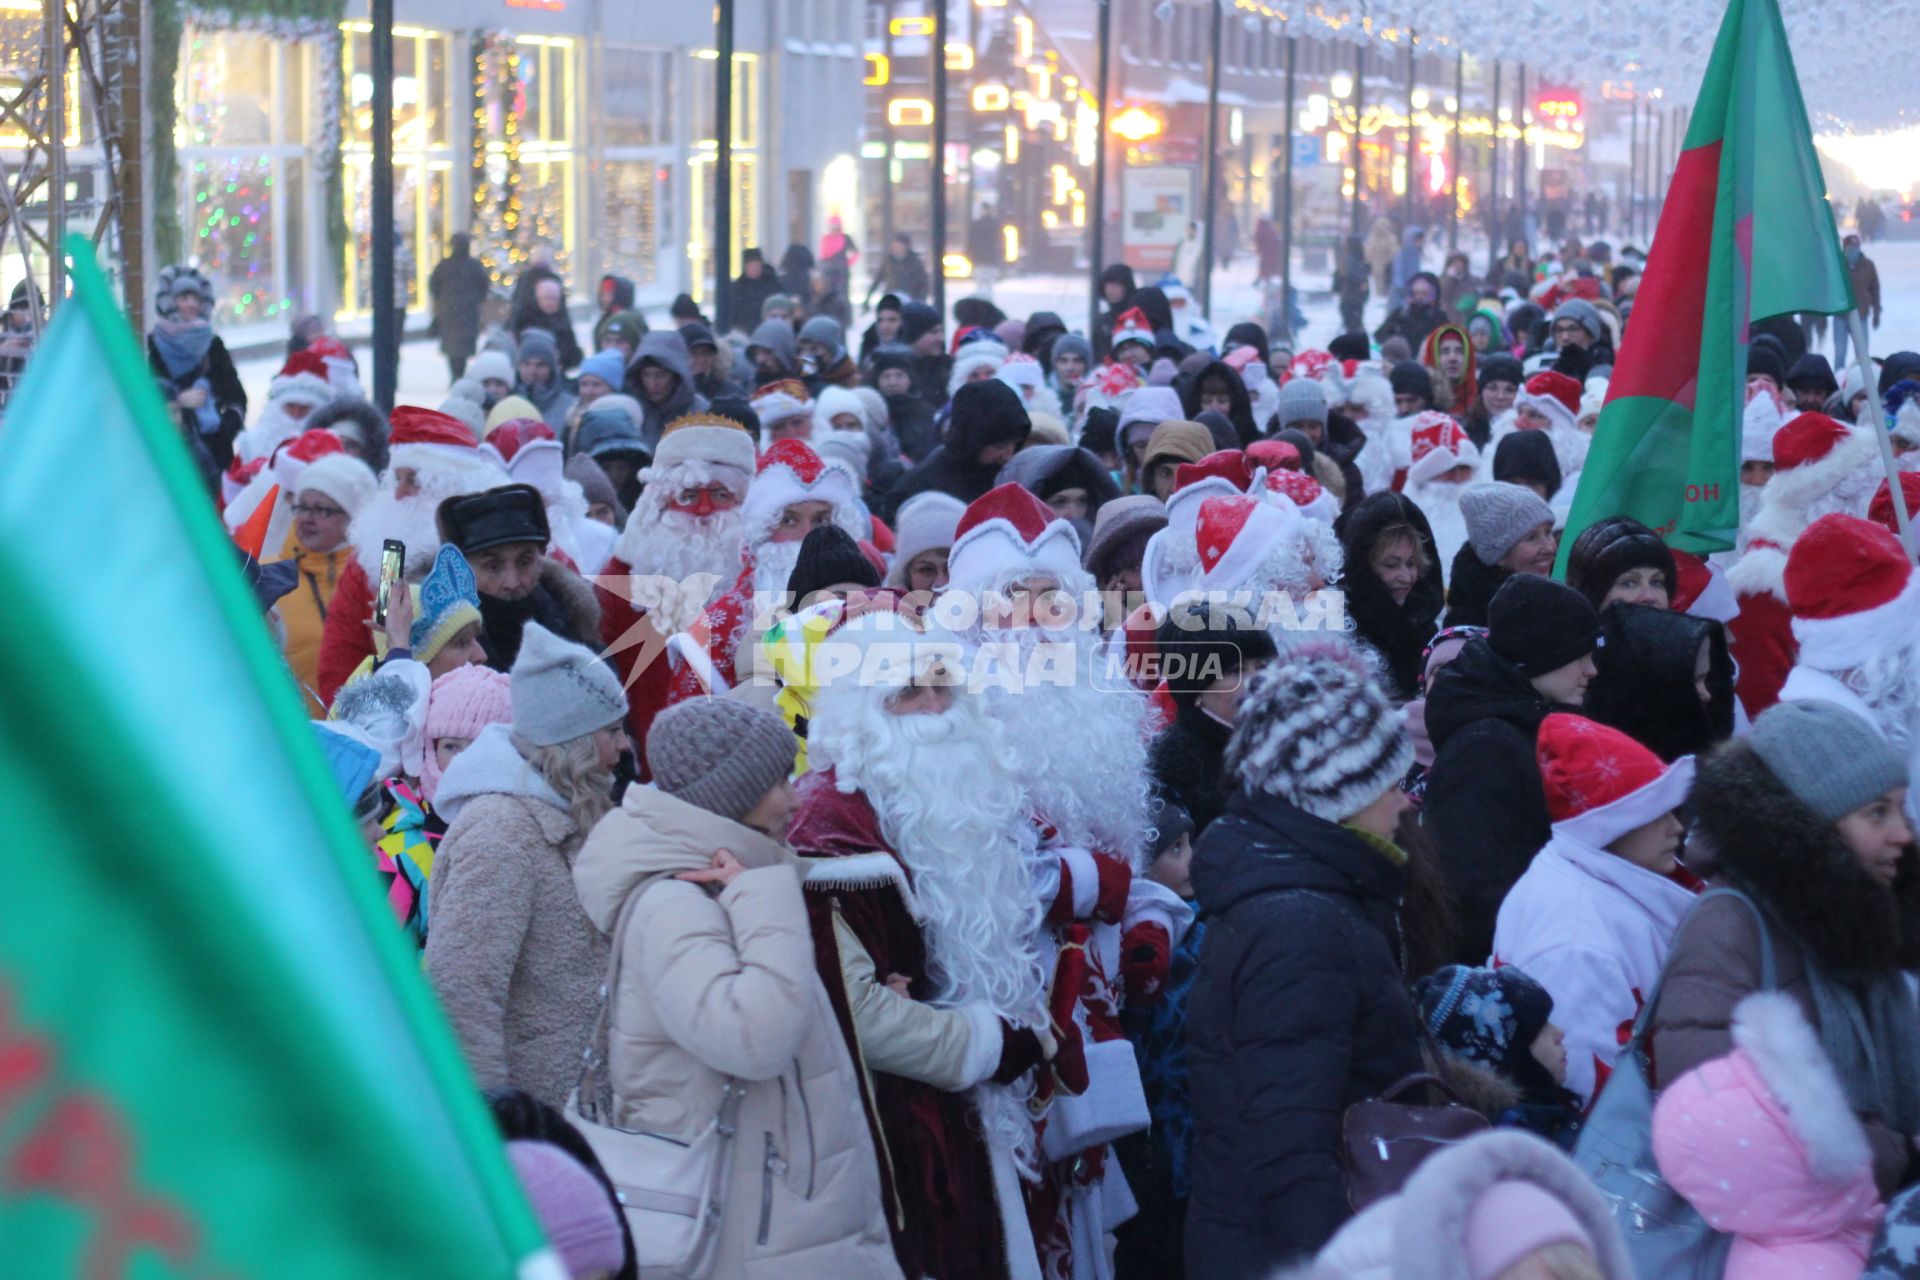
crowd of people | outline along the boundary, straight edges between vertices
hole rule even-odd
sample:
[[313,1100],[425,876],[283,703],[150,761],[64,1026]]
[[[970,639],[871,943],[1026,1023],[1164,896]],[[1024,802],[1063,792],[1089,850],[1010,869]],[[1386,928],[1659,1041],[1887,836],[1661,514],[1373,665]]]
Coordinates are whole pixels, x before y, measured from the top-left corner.
[[[752,250],[725,330],[682,297],[665,327],[635,311],[633,284],[609,276],[579,330],[554,270],[529,269],[499,325],[437,322],[453,381],[440,408],[374,409],[346,344],[306,332],[253,411],[207,318],[212,290],[190,267],[165,272],[149,356],[248,570],[380,880],[572,1275],[803,1276],[920,1280],[1451,1276],[1485,1280],[1626,1280],[1639,1243],[1577,1155],[1630,1062],[1659,1097],[1637,1135],[1652,1177],[1723,1240],[1726,1276],[1917,1276],[1907,1189],[1920,1179],[1920,872],[1908,788],[1920,761],[1920,597],[1876,444],[1886,415],[1908,508],[1920,508],[1920,353],[1887,356],[1872,387],[1835,373],[1792,324],[1754,326],[1742,444],[1740,545],[1701,558],[1623,514],[1565,529],[1609,376],[1632,319],[1636,271],[1597,242],[1427,273],[1418,234],[1393,249],[1385,324],[1298,348],[1245,321],[1216,334],[1181,284],[1108,267],[1092,332],[971,297],[938,314],[908,244],[889,247],[871,326],[854,335],[843,306],[857,249],[845,236],[774,271]],[[1380,1183],[1353,1140],[1414,1076],[1483,1131]],[[483,293],[458,236],[437,294]],[[678,1161],[634,1162],[634,1135],[658,1135]],[[1359,240],[1342,272],[1375,282]]]

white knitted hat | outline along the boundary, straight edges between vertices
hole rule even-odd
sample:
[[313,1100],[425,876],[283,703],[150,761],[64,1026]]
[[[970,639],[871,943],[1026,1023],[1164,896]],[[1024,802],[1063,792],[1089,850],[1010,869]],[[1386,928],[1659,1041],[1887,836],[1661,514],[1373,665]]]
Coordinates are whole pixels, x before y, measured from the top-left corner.
[[533,620],[524,624],[521,646],[510,672],[513,732],[535,746],[556,745],[577,739],[624,719],[629,708],[617,673],[588,648],[562,639]]

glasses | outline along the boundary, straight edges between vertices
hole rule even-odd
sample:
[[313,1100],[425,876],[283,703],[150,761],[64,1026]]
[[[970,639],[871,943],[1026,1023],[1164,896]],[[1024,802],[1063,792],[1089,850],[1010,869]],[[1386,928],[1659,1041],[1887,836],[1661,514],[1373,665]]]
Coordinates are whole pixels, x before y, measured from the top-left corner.
[[306,504],[297,504],[292,509],[294,514],[298,517],[309,517],[325,519],[341,517],[347,514],[343,509],[335,507]]
[[1576,321],[1563,321],[1554,323],[1550,332],[1555,336],[1571,336],[1578,335],[1584,332],[1584,326]]

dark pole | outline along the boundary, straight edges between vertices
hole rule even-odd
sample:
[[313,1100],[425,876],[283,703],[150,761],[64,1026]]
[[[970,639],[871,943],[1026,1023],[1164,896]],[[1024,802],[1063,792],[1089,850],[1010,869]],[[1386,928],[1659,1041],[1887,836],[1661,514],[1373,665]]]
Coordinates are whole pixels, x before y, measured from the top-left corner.
[[1458,250],[1458,223],[1461,155],[1460,126],[1464,95],[1464,53],[1459,51],[1456,55],[1456,92],[1454,98],[1453,127],[1450,139],[1448,241],[1449,253]]
[[[1295,71],[1297,56],[1296,38],[1290,32],[1287,38],[1287,56],[1285,82],[1285,102],[1286,120],[1284,170],[1280,204],[1280,224],[1282,271],[1281,309],[1283,327],[1289,340],[1295,336],[1291,333],[1291,260],[1293,229],[1294,132],[1296,124]],[[1344,261],[1337,254],[1336,261]]]
[[1106,116],[1109,108],[1109,85],[1112,0],[1096,0],[1098,12],[1097,21],[1096,104],[1096,150],[1091,208],[1092,230],[1089,267],[1090,293],[1089,334],[1093,333],[1099,319],[1102,299],[1099,280],[1105,265],[1104,242],[1108,144]]
[[931,216],[933,304],[944,327],[946,320],[946,294],[944,260],[947,235],[947,217],[944,161],[947,133],[947,74],[944,50],[946,43],[948,17],[947,8],[948,0],[933,0],[935,28],[932,42],[931,67],[933,122],[931,165]]
[[1357,44],[1356,51],[1352,109],[1353,113],[1353,125],[1351,147],[1354,175],[1352,204],[1350,214],[1350,234],[1361,235],[1361,198],[1363,167],[1360,146],[1360,116],[1363,99],[1363,82],[1366,48],[1365,44]]
[[1416,89],[1417,69],[1417,33],[1409,29],[1407,72],[1407,123],[1404,156],[1403,225],[1414,226],[1415,206],[1415,175],[1416,135],[1413,97]]
[[1515,174],[1519,233],[1526,241],[1530,253],[1535,243],[1527,229],[1528,202],[1528,179],[1531,160],[1528,148],[1526,115],[1527,111],[1526,68],[1523,63],[1518,67],[1515,118],[1520,133],[1516,150]]
[[716,43],[716,100],[715,104],[716,144],[714,178],[712,245],[714,280],[713,306],[716,328],[722,333],[728,332],[731,324],[730,305],[731,245],[733,236],[731,214],[731,101],[733,82],[732,62],[734,38],[734,0],[715,0]]
[[1206,149],[1203,170],[1204,191],[1202,206],[1203,213],[1201,279],[1198,283],[1203,313],[1211,320],[1211,282],[1214,260],[1214,231],[1218,154],[1218,110],[1223,12],[1221,0],[1210,0],[1211,14],[1208,74]]
[[[894,230],[894,206],[892,166],[894,161],[895,137],[890,116],[883,112],[882,134],[885,148],[881,181],[881,208],[884,251],[890,254]],[[883,53],[887,66],[890,91],[893,50],[892,25],[895,7],[894,0],[885,0],[883,11]]]
[[392,130],[393,108],[393,0],[370,0],[373,154],[370,211],[370,265],[373,320],[373,390],[376,405],[383,414],[392,412],[396,393],[398,348],[395,265]]
[[1491,130],[1490,175],[1486,195],[1486,217],[1490,243],[1489,274],[1493,269],[1493,265],[1506,253],[1506,246],[1502,241],[1499,212],[1501,171],[1501,148],[1499,111],[1502,69],[1500,62],[1495,60],[1493,70],[1492,92],[1489,101]]
[[1650,211],[1649,225],[1657,227],[1659,208],[1664,199],[1664,189],[1669,170],[1665,155],[1665,111],[1656,111],[1654,115],[1654,139],[1653,154],[1655,158],[1655,169],[1649,184],[1653,205]]

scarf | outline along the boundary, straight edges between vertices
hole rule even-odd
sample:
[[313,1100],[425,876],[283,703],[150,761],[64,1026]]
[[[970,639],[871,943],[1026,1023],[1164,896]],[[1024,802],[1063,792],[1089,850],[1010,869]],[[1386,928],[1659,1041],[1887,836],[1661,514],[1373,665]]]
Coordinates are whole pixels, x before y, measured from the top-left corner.
[[1856,982],[1836,978],[1810,952],[1807,956],[1807,973],[1822,1046],[1856,1112],[1876,1117],[1901,1134],[1912,1135],[1920,1128],[1920,1014],[1899,972],[1868,976]]
[[172,378],[177,380],[195,371],[205,358],[214,335],[210,320],[183,321],[175,317],[163,317],[157,321],[151,335],[155,347]]

